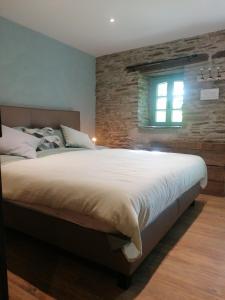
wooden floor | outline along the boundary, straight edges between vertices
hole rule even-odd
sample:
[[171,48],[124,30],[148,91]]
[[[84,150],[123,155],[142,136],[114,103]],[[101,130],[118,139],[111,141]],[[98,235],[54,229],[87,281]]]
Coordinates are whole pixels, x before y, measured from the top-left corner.
[[[74,256],[12,231],[8,232],[7,242],[8,260],[9,273],[11,299],[21,300],[34,299],[48,299],[77,300],[114,299],[123,300],[127,299],[150,300],[192,300],[196,299],[213,300],[225,299],[225,198],[218,198],[201,194],[195,207],[190,207],[187,211],[154,250],[134,276],[134,282],[130,290],[124,291],[116,287],[115,274],[105,269],[82,260]],[[29,282],[32,286],[17,277],[18,276]]]

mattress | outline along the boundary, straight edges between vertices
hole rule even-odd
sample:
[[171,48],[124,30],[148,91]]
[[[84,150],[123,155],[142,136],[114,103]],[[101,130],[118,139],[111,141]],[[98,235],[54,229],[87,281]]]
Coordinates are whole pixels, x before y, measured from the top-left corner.
[[[34,204],[30,204],[19,201],[9,201],[17,205],[40,212],[63,219],[78,225],[84,227],[103,232],[110,233],[116,233],[116,230],[111,226],[105,222],[94,218],[88,217],[90,216],[80,214],[70,210],[64,209],[56,209],[42,205]],[[79,151],[86,150],[83,148],[67,148],[63,147],[60,148],[45,150],[37,152],[37,157],[39,158],[48,156],[56,154],[64,153],[74,151]],[[26,160],[26,158],[21,157],[17,156],[7,155],[0,155],[2,165],[5,164],[21,160]],[[107,149],[105,147],[101,146],[97,146],[97,150]]]
[[199,182],[203,188],[207,185],[207,170],[204,161],[198,156],[179,154],[129,150],[121,149],[104,149],[100,150],[85,150],[56,153],[35,159],[16,161],[4,164],[2,168],[3,182],[3,195],[5,199],[22,203],[49,208],[63,212],[72,212],[74,216],[87,216],[92,220],[96,220],[109,226],[110,230],[117,231],[130,238],[132,242],[124,248],[124,253],[128,260],[132,261],[138,258],[142,253],[141,231],[148,225],[156,219],[159,214],[169,206],[186,191]]
[[[81,226],[100,231],[105,232],[111,233],[115,233],[115,231],[112,227],[105,223],[91,217],[76,213],[72,211],[64,209],[65,210],[56,209],[42,205],[34,204],[30,205],[26,203],[20,201],[16,201],[17,205],[27,208],[32,209],[63,219]],[[60,148],[50,149],[39,151],[37,153],[37,158],[40,158],[62,153],[70,152],[75,151],[82,151],[86,148],[70,148],[62,147]],[[26,158],[18,156],[12,155],[0,155],[1,165],[23,160],[27,160]],[[97,150],[107,149],[107,147],[101,146],[96,146]],[[8,200],[8,202],[15,203],[15,201]]]

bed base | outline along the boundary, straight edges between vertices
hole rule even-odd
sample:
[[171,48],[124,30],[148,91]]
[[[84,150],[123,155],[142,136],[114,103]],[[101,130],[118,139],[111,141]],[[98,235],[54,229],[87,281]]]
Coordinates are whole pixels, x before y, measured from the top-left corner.
[[158,216],[156,220],[145,228],[142,233],[143,253],[141,258],[134,262],[128,262],[124,256],[121,249],[130,239],[122,235],[105,233],[83,227],[51,215],[45,214],[29,208],[25,208],[15,203],[5,200],[3,202],[4,217],[6,226],[41,240],[59,247],[74,254],[110,268],[118,273],[118,285],[122,288],[128,288],[131,283],[131,278],[133,274],[146,257],[173,225],[185,210],[193,203],[200,191],[200,185],[198,183],[186,192]]

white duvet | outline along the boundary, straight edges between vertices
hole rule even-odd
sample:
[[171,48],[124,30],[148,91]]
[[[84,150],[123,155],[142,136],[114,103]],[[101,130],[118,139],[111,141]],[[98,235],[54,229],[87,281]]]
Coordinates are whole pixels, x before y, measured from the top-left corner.
[[3,192],[4,198],[14,201],[21,201],[31,204],[36,204],[58,209],[66,209],[92,217],[105,222],[118,231],[131,238],[131,243],[124,248],[124,253],[128,260],[135,260],[142,254],[142,245],[140,232],[176,199],[199,181],[203,189],[207,183],[207,170],[203,159],[197,156],[169,153],[151,152],[120,149],[105,149],[100,151],[86,150],[63,153],[41,158],[13,162],[2,166],[3,184]]

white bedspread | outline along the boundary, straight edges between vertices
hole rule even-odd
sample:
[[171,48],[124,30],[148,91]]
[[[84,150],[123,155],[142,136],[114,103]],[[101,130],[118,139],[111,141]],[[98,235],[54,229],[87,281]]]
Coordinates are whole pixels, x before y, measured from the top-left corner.
[[152,221],[175,200],[199,181],[203,189],[207,183],[207,170],[203,159],[197,156],[169,153],[151,152],[120,149],[106,149],[101,151],[89,150],[63,153],[41,158],[13,162],[2,166],[3,184],[3,192],[4,198],[14,201],[21,201],[32,204],[37,204],[58,209],[68,209],[104,221],[121,233],[131,238],[131,243],[123,249],[128,260],[134,260],[140,256],[142,251],[142,246],[140,234],[141,230]]

